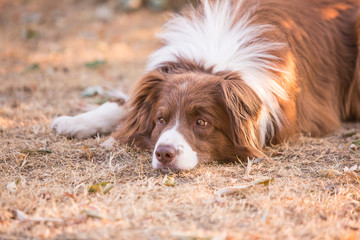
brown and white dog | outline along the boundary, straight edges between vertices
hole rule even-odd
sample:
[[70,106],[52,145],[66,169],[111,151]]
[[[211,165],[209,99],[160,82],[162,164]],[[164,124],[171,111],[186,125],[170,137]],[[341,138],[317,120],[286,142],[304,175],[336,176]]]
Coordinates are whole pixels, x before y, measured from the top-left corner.
[[267,144],[280,142],[300,133],[306,133],[316,137],[326,134],[339,127],[342,120],[360,120],[360,60],[359,56],[360,38],[360,0],[219,0],[215,1],[203,0],[200,7],[175,17],[166,24],[160,37],[164,45],[151,56],[144,75],[136,85],[132,94],[124,106],[115,102],[109,102],[92,111],[72,117],[60,117],[54,120],[52,127],[57,133],[78,137],[84,137],[117,129],[111,136],[122,143],[134,143],[139,147],[153,149],[152,166],[156,168],[191,169],[200,162],[233,160],[237,158],[256,157],[263,155],[262,148]]

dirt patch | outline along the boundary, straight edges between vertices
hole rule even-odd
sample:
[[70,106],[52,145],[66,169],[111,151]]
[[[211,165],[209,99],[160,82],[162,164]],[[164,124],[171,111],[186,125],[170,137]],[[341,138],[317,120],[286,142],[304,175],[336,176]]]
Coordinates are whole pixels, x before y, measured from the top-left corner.
[[[0,188],[0,238],[121,239],[344,239],[360,239],[360,180],[344,172],[344,168],[360,167],[360,149],[354,142],[360,139],[360,124],[345,124],[344,128],[324,138],[301,137],[296,143],[287,143],[267,149],[269,158],[251,166],[250,174],[245,174],[247,163],[215,164],[202,165],[190,171],[169,174],[175,178],[175,186],[169,187],[163,184],[165,173],[151,169],[149,152],[120,145],[107,150],[99,146],[106,136],[82,140],[70,139],[54,135],[48,127],[56,115],[72,115],[80,112],[89,105],[99,103],[97,98],[82,99],[79,94],[89,86],[98,85],[109,88],[118,88],[127,92],[142,73],[147,56],[160,45],[154,37],[170,13],[154,13],[144,9],[126,14],[117,9],[108,22],[94,14],[101,1],[2,0],[0,4]],[[268,186],[258,185],[237,194],[221,197],[215,195],[217,190],[230,186],[244,185],[263,177],[271,177],[274,181]],[[93,184],[97,186],[95,191],[88,191]],[[359,168],[353,168],[355,173],[359,175]],[[97,60],[104,63],[93,65]],[[104,2],[111,5],[112,1]]]

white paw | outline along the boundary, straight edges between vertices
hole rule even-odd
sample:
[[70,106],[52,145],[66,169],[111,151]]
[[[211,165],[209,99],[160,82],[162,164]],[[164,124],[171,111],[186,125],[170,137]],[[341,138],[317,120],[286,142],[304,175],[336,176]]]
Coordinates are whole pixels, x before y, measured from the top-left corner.
[[97,129],[92,126],[91,122],[80,116],[68,117],[70,116],[60,116],[62,117],[58,117],[52,122],[51,127],[57,134],[73,137],[80,138],[85,138],[93,135],[97,133]]
[[124,114],[124,107],[115,102],[108,102],[91,111],[74,116],[75,117],[64,116],[56,118],[51,125],[52,129],[59,134],[79,138],[85,138],[96,134],[97,133],[108,133],[115,127],[119,120]]

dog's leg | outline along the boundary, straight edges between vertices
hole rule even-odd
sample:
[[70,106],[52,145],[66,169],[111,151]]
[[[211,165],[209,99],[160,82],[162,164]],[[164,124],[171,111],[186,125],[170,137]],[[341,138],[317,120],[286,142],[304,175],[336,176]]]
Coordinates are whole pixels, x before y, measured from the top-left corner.
[[356,25],[357,47],[357,56],[355,68],[354,77],[352,82],[350,86],[346,101],[345,110],[346,108],[346,116],[348,120],[360,120],[360,13],[359,11],[357,18]]
[[124,106],[125,100],[119,98],[119,100],[107,102],[95,109],[88,112],[77,115],[72,117],[68,116],[62,116],[57,118],[52,122],[51,127],[57,134],[79,138],[85,138],[94,135],[98,133],[108,133],[115,128],[121,118],[125,114],[125,110]]

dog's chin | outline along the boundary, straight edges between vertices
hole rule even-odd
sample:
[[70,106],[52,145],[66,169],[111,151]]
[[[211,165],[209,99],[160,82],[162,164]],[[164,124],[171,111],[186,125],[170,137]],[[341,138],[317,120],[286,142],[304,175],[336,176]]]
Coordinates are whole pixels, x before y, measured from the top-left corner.
[[162,171],[173,171],[171,172],[178,171],[183,171],[193,169],[195,166],[196,168],[197,163],[195,164],[188,165],[182,164],[180,164],[175,160],[169,163],[162,163],[157,160],[158,159],[153,159],[152,161],[152,165],[154,169],[158,169]]
[[156,169],[163,169],[178,170],[178,168],[175,164],[171,163],[162,163],[158,162],[158,163],[153,164],[153,167]]

